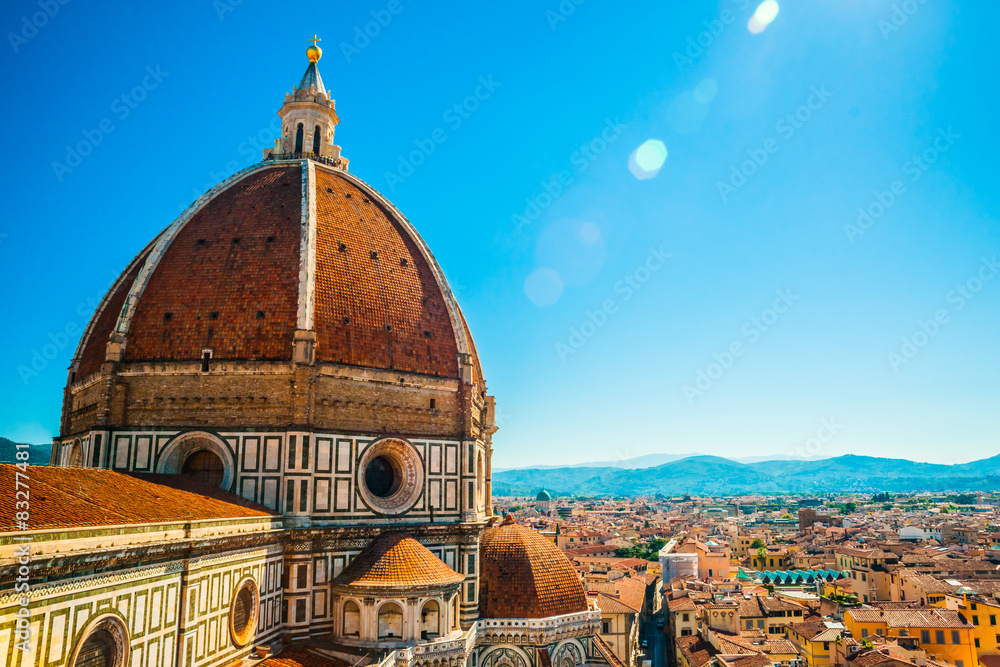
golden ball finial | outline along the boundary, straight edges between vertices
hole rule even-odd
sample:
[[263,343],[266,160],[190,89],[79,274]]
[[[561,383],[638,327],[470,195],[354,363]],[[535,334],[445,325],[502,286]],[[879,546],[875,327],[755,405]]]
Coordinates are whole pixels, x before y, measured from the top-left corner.
[[317,62],[322,56],[322,49],[315,44],[317,42],[322,40],[315,35],[311,40],[312,45],[307,48],[307,56],[310,62],[313,63]]

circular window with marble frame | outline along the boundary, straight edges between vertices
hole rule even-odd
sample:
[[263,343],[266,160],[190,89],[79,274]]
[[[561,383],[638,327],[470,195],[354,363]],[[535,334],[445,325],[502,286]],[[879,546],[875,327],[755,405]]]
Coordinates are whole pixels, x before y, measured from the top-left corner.
[[385,438],[369,444],[359,457],[356,475],[356,485],[363,502],[373,512],[384,515],[397,516],[410,510],[419,499],[423,491],[424,479],[424,467],[422,459],[417,451],[410,443],[398,438]]
[[251,642],[255,635],[260,604],[259,589],[253,578],[247,577],[240,581],[234,590],[229,609],[229,626],[231,638],[234,645],[242,648]]

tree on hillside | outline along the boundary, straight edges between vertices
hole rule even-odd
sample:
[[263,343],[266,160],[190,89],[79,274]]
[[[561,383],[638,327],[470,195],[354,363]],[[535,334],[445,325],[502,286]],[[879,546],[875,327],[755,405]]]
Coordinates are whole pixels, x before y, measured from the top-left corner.
[[842,512],[845,514],[850,514],[854,512],[857,508],[857,504],[852,501],[845,503],[842,507]]

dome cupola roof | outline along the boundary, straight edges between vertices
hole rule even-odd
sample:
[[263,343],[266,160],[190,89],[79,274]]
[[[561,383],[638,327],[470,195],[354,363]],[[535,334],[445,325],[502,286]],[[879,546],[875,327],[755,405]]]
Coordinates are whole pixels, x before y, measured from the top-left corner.
[[459,584],[465,578],[449,567],[414,538],[404,533],[390,531],[378,537],[353,559],[350,563],[333,581],[334,586],[341,589],[360,590],[384,589],[392,590],[450,586]]
[[568,558],[550,541],[538,533],[515,523],[509,514],[501,525],[488,528],[482,533],[480,545],[480,618],[542,618],[587,611],[588,607],[582,583]]

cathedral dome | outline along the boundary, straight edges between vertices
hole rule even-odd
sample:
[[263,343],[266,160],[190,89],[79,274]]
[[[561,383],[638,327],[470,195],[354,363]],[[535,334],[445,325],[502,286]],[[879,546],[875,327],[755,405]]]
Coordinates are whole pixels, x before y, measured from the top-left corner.
[[208,349],[213,360],[291,361],[297,331],[314,331],[315,361],[457,378],[461,376],[464,354],[478,380],[479,365],[464,318],[433,255],[408,221],[375,190],[346,171],[311,160],[270,160],[238,173],[203,196],[141,252],[111,290],[86,330],[77,355],[76,378],[82,379],[101,368],[110,343],[120,338],[122,362],[171,362],[202,359]]
[[536,501],[541,502],[548,502],[552,500],[551,495],[543,488],[536,496]]
[[501,525],[485,529],[482,535],[480,546],[481,573],[480,578],[480,618],[542,618],[587,611],[588,607],[582,584],[570,561],[555,545],[537,532],[518,525],[508,516]]

